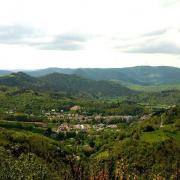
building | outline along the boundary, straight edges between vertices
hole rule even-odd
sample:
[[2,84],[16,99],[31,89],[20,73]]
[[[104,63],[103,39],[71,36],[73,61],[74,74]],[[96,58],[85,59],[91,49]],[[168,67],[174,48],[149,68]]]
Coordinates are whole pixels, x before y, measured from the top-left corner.
[[81,107],[76,105],[76,106],[71,107],[70,110],[73,111],[77,111],[81,109]]

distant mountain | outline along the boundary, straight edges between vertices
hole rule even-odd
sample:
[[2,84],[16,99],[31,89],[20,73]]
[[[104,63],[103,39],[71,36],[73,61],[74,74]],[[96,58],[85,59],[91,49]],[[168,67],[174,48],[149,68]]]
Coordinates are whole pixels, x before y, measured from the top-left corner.
[[35,71],[27,72],[28,74],[36,77],[37,76],[41,76],[50,74],[54,72],[62,73],[67,74],[75,74],[82,77],[94,80],[116,80],[124,82],[142,85],[148,85],[165,84],[169,84],[180,83],[180,68],[161,66],[154,67],[148,66],[136,66],[138,67],[120,68],[109,68],[105,69],[97,68],[89,68],[71,69],[51,68],[40,70]]
[[127,76],[136,80],[142,83],[155,84],[168,84],[180,83],[180,68],[171,67],[163,66],[154,67],[148,66],[140,66],[138,67],[126,68],[122,68],[121,71],[122,73],[127,75]]
[[47,75],[54,73],[70,74],[74,74],[75,69],[61,68],[46,68],[48,69],[43,69],[31,71],[23,71],[26,73],[31,76],[38,77],[44,76]]
[[6,70],[0,70],[0,76],[11,74],[13,72]]
[[12,73],[12,74],[0,77],[0,85],[10,86],[14,86],[24,88],[29,88],[35,86],[39,83],[37,79],[34,77],[32,77],[22,72],[17,72],[19,73]]
[[109,97],[114,97],[128,95],[132,94],[136,94],[136,92],[129,89],[116,83],[108,81],[96,81],[83,78],[76,75],[69,75],[65,74],[55,73],[40,77],[32,77],[24,73],[20,72],[18,73],[14,73],[6,76],[0,77],[0,85],[10,86],[15,87],[30,89],[46,92],[58,92],[70,95],[77,95],[84,94],[92,96],[100,97],[104,96]]
[[140,85],[151,85],[172,84],[176,84],[176,83],[180,84],[180,68],[171,67],[163,66],[151,67],[153,66],[136,66],[138,67],[120,68],[109,68],[105,69],[97,68],[87,68],[71,69],[65,68],[67,69],[61,68],[49,68],[40,70],[30,71],[23,71],[26,73],[30,75],[35,77],[39,77],[54,73],[73,74],[75,74],[82,77],[93,80],[113,80],[125,83],[130,83]]
[[32,76],[36,77],[43,76],[54,73],[72,74],[75,74],[79,76],[94,80],[112,80],[112,79],[116,80],[120,79],[126,81],[131,81],[135,83],[138,81],[134,80],[131,78],[122,73],[120,68],[118,69],[113,68],[109,69],[93,68],[80,68],[76,69],[60,68],[48,68],[46,69],[39,70],[33,71],[26,71],[26,73]]
[[122,69],[118,69],[112,68],[114,69],[76,69],[73,73],[83,77],[95,80],[118,80],[130,82],[135,83],[139,83],[139,81],[135,79],[134,79],[126,74],[121,72]]

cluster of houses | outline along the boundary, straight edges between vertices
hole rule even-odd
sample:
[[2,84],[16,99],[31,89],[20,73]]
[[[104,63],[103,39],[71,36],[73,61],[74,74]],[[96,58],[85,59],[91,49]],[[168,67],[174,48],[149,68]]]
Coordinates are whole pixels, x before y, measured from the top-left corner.
[[94,125],[86,124],[79,124],[73,125],[65,123],[66,124],[62,124],[59,126],[58,127],[56,131],[58,133],[63,132],[76,131],[80,131],[87,132],[91,129],[93,129],[99,131],[103,130],[104,128],[108,128],[115,129],[119,127],[116,124],[106,125],[102,123]]
[[82,131],[86,132],[90,129],[90,125],[86,124],[78,124],[74,125],[68,124],[61,124],[57,129],[56,131],[57,133],[62,132],[77,131]]
[[121,122],[126,122],[128,123],[132,121],[136,118],[135,116],[125,115],[126,116],[118,115],[111,116],[93,115],[89,116],[77,113],[82,108],[79,106],[74,106],[69,109],[72,110],[68,113],[64,113],[63,110],[59,112],[56,112],[55,109],[53,109],[49,112],[46,112],[45,115],[50,121],[57,120],[75,120],[81,123],[88,123],[92,121],[93,120],[101,122],[106,122],[114,120],[119,120]]
[[[56,111],[56,109],[51,109],[51,110],[47,112],[48,111],[42,110],[41,112],[43,116],[47,117],[48,120],[57,120],[61,119],[70,120],[76,120],[80,122],[86,122],[94,120],[100,121],[101,120],[107,121],[116,120],[121,120],[126,122],[130,122],[136,117],[134,116],[127,115],[123,116],[117,115],[110,116],[94,115],[90,116],[81,114],[79,114],[79,110],[83,109],[80,106],[76,105],[74,106],[73,106],[68,110],[71,110],[67,113],[64,112],[64,110]],[[5,113],[9,114],[13,114],[17,111],[14,110],[10,110]]]

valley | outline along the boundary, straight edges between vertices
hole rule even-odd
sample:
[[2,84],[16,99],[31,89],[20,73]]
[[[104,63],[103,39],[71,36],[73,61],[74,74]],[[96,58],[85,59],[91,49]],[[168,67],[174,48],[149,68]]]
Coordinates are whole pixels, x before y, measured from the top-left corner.
[[[105,180],[128,179],[161,179],[178,179],[180,171],[179,165],[180,155],[180,90],[174,87],[174,81],[172,84],[168,82],[170,88],[164,88],[164,83],[145,85],[141,84],[141,90],[126,87],[123,83],[102,79],[94,80],[70,74],[55,73],[39,77],[32,76],[28,75],[23,72],[19,72],[0,76],[0,179],[73,179]],[[156,90],[152,89],[142,90],[148,86],[161,87],[163,89]]]

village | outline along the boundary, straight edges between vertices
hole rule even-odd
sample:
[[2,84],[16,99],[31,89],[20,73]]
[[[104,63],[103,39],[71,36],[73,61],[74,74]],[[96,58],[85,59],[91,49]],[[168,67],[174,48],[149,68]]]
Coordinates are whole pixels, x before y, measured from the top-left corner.
[[68,113],[64,113],[62,109],[61,112],[56,112],[55,108],[54,110],[53,108],[50,112],[46,112],[45,115],[47,118],[49,122],[53,122],[58,124],[58,126],[55,131],[57,132],[55,133],[65,132],[76,131],[76,132],[80,131],[87,132],[91,129],[98,131],[101,131],[106,128],[113,129],[117,129],[119,123],[129,123],[136,119],[137,118],[136,116],[124,115],[125,116],[119,115],[110,116],[96,115],[85,115],[82,113],[78,113],[81,108],[80,106],[75,106],[71,107],[69,112]]
[[[88,132],[91,130],[98,131],[102,131],[105,129],[114,129],[118,130],[119,125],[123,123],[128,124],[138,119],[143,120],[144,120],[150,117],[150,115],[144,115],[141,117],[129,115],[106,115],[98,114],[88,115],[84,112],[82,107],[77,105],[73,105],[75,106],[70,107],[68,111],[65,112],[63,109],[59,111],[55,109],[51,109],[48,111],[42,110],[41,113],[42,120],[39,122],[34,120],[35,116],[32,114],[29,115],[29,119],[23,122],[35,124],[40,126],[46,128],[50,125],[52,130],[55,134],[57,134],[61,132],[65,133],[68,132]],[[17,114],[12,110],[5,112],[11,116]]]

